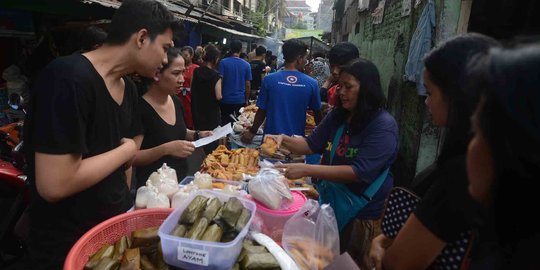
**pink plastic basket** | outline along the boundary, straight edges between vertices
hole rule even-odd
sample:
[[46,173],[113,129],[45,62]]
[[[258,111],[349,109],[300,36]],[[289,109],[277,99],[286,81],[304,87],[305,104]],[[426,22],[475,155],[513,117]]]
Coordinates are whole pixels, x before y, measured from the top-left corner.
[[132,231],[155,226],[160,226],[162,223],[174,209],[169,208],[167,209],[146,209],[138,210],[122,214],[111,218],[97,225],[82,236],[71,249],[64,264],[64,270],[82,270],[87,262],[89,256],[99,250],[102,246],[116,243],[123,235],[130,235]]
[[268,235],[275,241],[280,244],[282,239],[283,228],[285,224],[307,201],[306,196],[302,193],[298,191],[292,191],[293,198],[293,202],[289,205],[287,209],[279,210],[274,210],[267,207],[261,203],[254,199],[253,200],[257,206],[256,216],[260,219],[263,224],[262,228],[262,232]]

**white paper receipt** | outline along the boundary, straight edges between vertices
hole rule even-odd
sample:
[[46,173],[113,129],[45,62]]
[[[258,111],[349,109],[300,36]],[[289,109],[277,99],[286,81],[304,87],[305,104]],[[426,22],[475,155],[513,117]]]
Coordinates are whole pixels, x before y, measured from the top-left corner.
[[195,148],[206,145],[226,136],[231,133],[233,132],[232,125],[229,123],[221,127],[217,127],[217,128],[213,130],[213,135],[208,137],[202,138],[198,140],[193,142]]
[[191,248],[183,247],[179,246],[178,248],[177,259],[181,261],[193,264],[204,266],[208,266],[209,264],[209,255],[208,251],[192,249]]

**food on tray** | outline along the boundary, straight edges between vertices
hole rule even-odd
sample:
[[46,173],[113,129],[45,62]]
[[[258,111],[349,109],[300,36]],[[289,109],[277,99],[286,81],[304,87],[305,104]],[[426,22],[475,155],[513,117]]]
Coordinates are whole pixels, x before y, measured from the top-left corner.
[[205,172],[218,179],[235,180],[243,180],[243,174],[255,175],[258,171],[259,150],[246,148],[231,150],[220,144],[217,149],[207,156],[203,162],[201,171]]
[[269,156],[271,156],[275,154],[278,149],[279,146],[277,141],[275,137],[269,136],[265,136],[263,144],[261,145],[261,149],[263,153]]
[[332,251],[326,247],[322,246],[317,242],[313,240],[309,239],[292,239],[287,242],[288,246],[288,250],[290,254],[301,269],[322,269],[332,262],[334,258]]
[[[217,242],[228,242],[234,240],[240,231],[244,229],[247,225],[251,216],[251,212],[245,208],[239,199],[235,197],[231,197],[228,201],[223,204],[219,199],[214,197],[210,198],[201,195],[197,195],[184,211],[179,220],[179,226],[177,226],[171,231],[170,235],[197,240]],[[189,223],[194,216],[196,219],[193,223]]]
[[237,133],[241,133],[243,132],[252,126],[254,121],[255,116],[258,109],[259,108],[254,105],[250,105],[240,109],[240,113],[241,113],[238,117],[238,121],[234,122],[233,125],[233,131]]
[[291,153],[291,151],[281,144],[279,136],[273,135],[266,135],[263,143],[261,146],[261,156],[264,158],[273,159],[282,161],[295,162],[304,162],[306,156]]
[[88,261],[84,267],[85,270],[119,269],[122,270],[145,269],[168,269],[163,259],[159,236],[157,235],[158,227],[152,227],[150,228],[140,229],[132,232],[131,237],[124,236],[113,245],[108,245],[104,246],[95,253],[90,256]]

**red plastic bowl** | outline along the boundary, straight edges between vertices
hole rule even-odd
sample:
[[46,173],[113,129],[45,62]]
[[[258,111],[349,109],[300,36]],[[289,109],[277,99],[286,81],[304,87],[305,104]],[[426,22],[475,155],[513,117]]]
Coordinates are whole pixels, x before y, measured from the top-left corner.
[[64,266],[64,270],[82,270],[87,262],[90,255],[99,250],[102,246],[116,243],[123,235],[130,235],[132,231],[155,226],[160,226],[162,223],[174,209],[168,208],[166,209],[144,209],[126,213],[113,217],[97,225],[82,236],[71,249],[67,256]]

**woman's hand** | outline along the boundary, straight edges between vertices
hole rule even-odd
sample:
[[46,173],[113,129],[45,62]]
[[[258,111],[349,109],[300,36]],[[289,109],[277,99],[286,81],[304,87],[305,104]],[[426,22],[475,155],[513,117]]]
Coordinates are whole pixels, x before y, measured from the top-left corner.
[[177,140],[166,143],[166,155],[169,155],[181,158],[183,158],[187,157],[191,155],[195,149],[195,148],[192,142],[187,141],[183,140]]
[[291,179],[297,179],[303,177],[308,176],[309,169],[310,165],[309,164],[299,163],[292,163],[288,164],[284,164],[276,165],[275,167],[279,169],[283,169],[284,174],[286,178]]
[[213,132],[211,131],[199,131],[199,137],[201,138],[208,137],[213,135]]
[[372,240],[371,246],[369,254],[369,258],[373,268],[377,270],[382,270],[382,263],[386,250],[392,243],[392,239],[388,238],[384,234],[380,234]]

